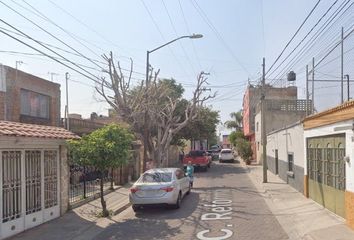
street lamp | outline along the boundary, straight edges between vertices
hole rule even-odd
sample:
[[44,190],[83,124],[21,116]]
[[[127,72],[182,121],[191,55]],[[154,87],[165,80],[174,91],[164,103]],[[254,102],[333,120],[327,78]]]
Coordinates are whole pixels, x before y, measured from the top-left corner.
[[[187,35],[181,36],[170,41],[160,46],[149,51],[150,50],[147,51],[146,62],[146,89],[148,89],[149,83],[149,68],[150,66],[149,61],[149,57],[150,53],[152,53],[174,42],[184,38],[194,39],[198,39],[203,37],[203,35],[201,34],[193,34],[191,35]],[[147,122],[148,121],[147,116],[147,112],[145,109],[144,124],[144,150],[143,165],[143,169],[144,171],[146,167],[147,155],[147,143],[148,139],[147,137],[148,133],[148,129]],[[145,98],[147,97],[145,94]]]

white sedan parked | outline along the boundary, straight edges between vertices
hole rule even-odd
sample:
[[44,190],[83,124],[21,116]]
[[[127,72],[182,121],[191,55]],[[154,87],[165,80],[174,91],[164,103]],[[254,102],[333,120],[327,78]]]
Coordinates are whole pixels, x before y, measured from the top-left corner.
[[190,193],[191,189],[190,181],[189,177],[186,177],[184,171],[178,168],[158,168],[156,169],[151,169],[145,172],[135,183],[130,190],[129,199],[133,209],[135,211],[139,210],[142,207],[152,205],[173,205],[176,209],[180,207],[182,199],[185,195]]
[[234,158],[233,153],[231,149],[222,149],[219,154],[219,161],[220,163],[228,161],[229,162],[233,162],[234,160]]

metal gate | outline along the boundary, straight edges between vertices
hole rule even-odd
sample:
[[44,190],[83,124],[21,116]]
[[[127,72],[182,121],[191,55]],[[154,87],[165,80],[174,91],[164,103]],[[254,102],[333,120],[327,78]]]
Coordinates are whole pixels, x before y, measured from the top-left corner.
[[345,154],[345,137],[344,133],[339,135],[332,135],[320,137],[310,138],[307,139],[307,157],[309,181],[309,196],[314,200],[338,215],[345,217],[345,176],[346,178],[345,169],[345,162],[344,158]]
[[1,229],[0,233],[2,238],[10,236],[54,218],[60,216],[59,205],[59,183],[58,178],[59,174],[58,169],[59,169],[58,150],[49,150],[28,149],[24,150],[0,150],[1,162],[1,167],[0,176],[1,182],[0,186],[1,188],[0,193],[2,198],[0,209],[2,220]]

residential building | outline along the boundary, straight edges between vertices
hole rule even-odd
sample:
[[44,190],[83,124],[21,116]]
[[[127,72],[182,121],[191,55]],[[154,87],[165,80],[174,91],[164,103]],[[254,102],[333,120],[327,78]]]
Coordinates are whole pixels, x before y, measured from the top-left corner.
[[0,215],[2,220],[0,226],[0,239],[8,237],[63,215],[68,209],[68,195],[69,177],[67,155],[66,140],[79,138],[76,135],[62,128],[47,126],[4,121],[0,121],[0,157],[2,164],[0,164],[0,184],[1,188],[0,201]]
[[4,65],[0,65],[0,120],[12,121],[16,122],[37,124],[55,126],[60,126],[60,85],[16,69]]
[[229,139],[229,135],[222,135],[222,147],[223,149],[226,148],[230,149],[231,147],[231,143]]
[[300,192],[304,192],[304,139],[304,135],[303,124],[299,121],[280,129],[270,132],[267,136],[267,159],[268,169],[290,185]]
[[[243,99],[243,132],[246,138],[251,142],[254,156],[253,155],[253,159],[256,159],[257,148],[255,138],[256,127],[255,124],[256,109],[257,105],[260,101],[261,97],[261,86],[257,85],[258,86],[249,85],[246,90]],[[269,85],[266,85],[265,89],[266,93],[267,99],[284,99],[293,100],[297,99],[297,88],[292,86],[293,87],[281,88],[276,88]]]
[[[304,118],[307,113],[306,108],[310,109],[310,104],[306,104],[306,100],[289,100],[269,99],[265,99],[265,108],[266,134],[276,130],[284,128],[288,125],[292,124]],[[261,136],[263,127],[261,119],[262,117],[261,104],[257,104],[257,113],[255,117],[255,121],[256,125],[255,130],[256,152],[256,159],[258,163],[262,163],[262,151],[263,145]]]
[[310,116],[303,120],[304,128],[304,141],[306,149],[304,156],[306,160],[304,163],[305,174],[304,179],[304,194],[333,212],[345,218],[348,225],[354,229],[354,167],[353,163],[354,159],[354,101],[349,101],[339,106]]

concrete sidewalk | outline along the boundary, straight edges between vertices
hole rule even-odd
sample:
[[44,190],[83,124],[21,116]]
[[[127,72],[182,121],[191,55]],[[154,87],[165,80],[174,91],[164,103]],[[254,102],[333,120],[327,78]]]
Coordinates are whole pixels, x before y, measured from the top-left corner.
[[[110,225],[116,223],[108,218],[99,218],[98,213],[102,210],[101,206],[100,197],[70,211],[61,217],[19,234],[9,239],[12,240],[54,240],[72,239],[79,240],[87,240],[97,235]],[[130,185],[125,185],[104,196],[107,205],[107,209],[114,215],[119,213],[130,206],[129,199],[129,191]]]
[[354,240],[354,231],[349,228],[345,223],[345,220],[326,209],[312,200],[307,198],[301,193],[297,191],[279,178],[279,177],[268,171],[268,183],[263,183],[263,170],[262,166],[251,165],[247,166],[241,161],[243,166],[248,170],[250,178],[257,189],[263,196],[269,208],[276,217],[281,226],[288,235],[290,239],[323,240],[333,240],[337,239],[346,240]]

